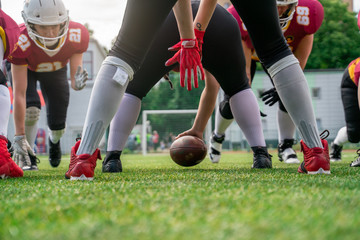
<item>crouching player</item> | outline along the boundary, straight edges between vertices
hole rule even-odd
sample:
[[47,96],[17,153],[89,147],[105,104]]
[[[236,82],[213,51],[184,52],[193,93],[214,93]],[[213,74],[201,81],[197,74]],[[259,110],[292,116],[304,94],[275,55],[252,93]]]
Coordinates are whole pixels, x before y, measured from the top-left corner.
[[[360,57],[351,62],[346,69],[343,75],[341,86],[341,93],[345,116],[346,125],[338,131],[337,135],[334,141],[331,145],[330,161],[334,162],[341,160],[341,154],[343,145],[347,142],[356,143],[360,142],[360,108],[359,95],[360,61]],[[357,151],[359,157],[349,165],[352,167],[360,167],[360,150]]]
[[[15,177],[23,177],[23,171],[12,159],[8,150],[8,143],[7,134],[8,124],[10,113],[11,102],[10,101],[10,94],[6,84],[6,78],[3,72],[0,69],[0,178]],[[14,21],[0,9],[0,59],[2,60],[7,58],[7,57],[14,47],[17,41],[19,34],[19,29],[17,23]]]

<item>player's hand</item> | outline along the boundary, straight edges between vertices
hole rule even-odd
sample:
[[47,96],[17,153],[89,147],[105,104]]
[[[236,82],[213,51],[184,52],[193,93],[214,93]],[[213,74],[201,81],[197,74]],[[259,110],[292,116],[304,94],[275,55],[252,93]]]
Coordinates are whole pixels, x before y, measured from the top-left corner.
[[204,80],[204,76],[205,76],[201,61],[198,45],[196,39],[181,39],[181,49],[171,58],[165,63],[166,66],[170,66],[174,64],[179,63],[180,67],[180,83],[181,87],[185,87],[185,79],[187,83],[187,88],[190,92],[191,88],[191,80],[193,77],[194,83],[194,87],[198,89],[198,70],[201,76],[201,80]]
[[188,135],[197,137],[203,140],[203,132],[198,131],[191,129],[188,130],[183,132],[178,135],[177,135],[175,139],[177,139],[181,137],[186,136]]
[[75,90],[81,90],[86,86],[86,82],[88,79],[88,73],[85,68],[83,71],[81,66],[78,66],[75,76]]
[[[197,41],[200,55],[202,58],[202,48],[203,40],[205,32],[206,31],[202,31],[195,29],[194,30],[195,36]],[[181,49],[181,41],[179,42],[173,46],[168,48],[168,50],[173,51],[177,51]]]
[[14,136],[14,145],[13,143],[14,149],[14,160],[18,166],[19,166],[25,170],[23,167],[25,162],[26,163],[25,166],[29,168],[31,167],[31,163],[29,155],[34,156],[35,156],[35,154],[31,148],[27,140],[26,139],[25,135]]
[[275,88],[272,88],[262,93],[260,96],[261,97],[263,102],[267,105],[271,106],[273,105],[280,100],[279,97],[279,96]]

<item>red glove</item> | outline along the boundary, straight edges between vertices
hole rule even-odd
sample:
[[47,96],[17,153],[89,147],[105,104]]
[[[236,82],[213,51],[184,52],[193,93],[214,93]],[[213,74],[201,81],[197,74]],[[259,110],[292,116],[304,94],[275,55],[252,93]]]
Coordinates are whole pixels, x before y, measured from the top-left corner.
[[[187,88],[190,92],[191,88],[191,78],[194,77],[194,87],[198,89],[198,76],[197,71],[200,70],[201,76],[201,80],[204,80],[204,71],[202,66],[201,61],[198,44],[196,39],[181,39],[181,49],[171,58],[165,63],[166,66],[170,66],[178,62],[180,66],[180,83],[181,87],[185,87],[185,78],[187,82]],[[173,49],[179,44],[177,44],[170,48]]]
[[[201,58],[202,56],[202,48],[203,40],[205,32],[206,31],[202,31],[195,29],[194,30],[195,36],[198,43],[198,45]],[[179,42],[173,46],[168,48],[168,50],[172,51],[176,51],[180,50],[181,46],[181,42]]]
[[203,40],[205,32],[206,31],[202,31],[195,29],[194,30],[195,36],[197,40],[199,48],[200,55],[202,58],[202,48]]

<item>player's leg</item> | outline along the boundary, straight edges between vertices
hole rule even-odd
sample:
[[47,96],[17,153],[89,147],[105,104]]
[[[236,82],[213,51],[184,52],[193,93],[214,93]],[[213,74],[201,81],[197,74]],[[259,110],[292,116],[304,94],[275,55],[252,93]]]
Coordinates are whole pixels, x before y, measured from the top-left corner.
[[120,158],[123,149],[140,113],[141,103],[142,100],[152,88],[170,69],[169,67],[165,67],[164,62],[171,57],[172,53],[168,51],[168,47],[173,45],[178,42],[179,38],[174,14],[171,11],[155,38],[145,59],[142,66],[134,76],[134,79],[129,84],[117,112],[111,122],[110,127],[107,151],[106,156],[103,162],[102,172],[118,172],[122,171],[122,166]]
[[294,136],[296,129],[296,128],[290,116],[287,112],[280,99],[279,103],[279,107],[277,113],[278,135],[278,142],[279,140],[278,149],[278,156],[279,160],[289,164],[296,163],[300,163],[299,159],[298,159],[295,151],[293,148],[294,142],[295,144]]
[[[22,177],[23,173],[22,169],[18,166],[16,164],[11,158],[11,156],[8,150],[8,138],[7,140],[8,123],[10,115],[10,110],[11,106],[9,89],[6,84],[6,78],[3,72],[0,69],[0,178],[15,177]],[[3,59],[4,53],[4,45],[0,44],[0,59]],[[0,36],[0,42],[2,43],[2,39]]]
[[79,179],[92,180],[97,157],[96,150],[103,135],[105,130],[109,125],[119,106],[124,93],[129,81],[133,79],[133,74],[139,69],[156,34],[176,1],[172,0],[165,1],[159,0],[150,1],[144,0],[130,0],[127,4],[122,26],[114,45],[111,50],[108,57],[104,60],[96,79],[91,96],[83,130],[82,139],[77,154],[80,160],[71,171],[70,174],[72,179]]
[[330,156],[332,161],[341,160],[341,153],[342,147],[346,142],[357,143],[360,141],[360,113],[358,103],[358,96],[357,94],[358,88],[355,84],[351,79],[349,73],[349,69],[347,68],[344,73],[341,85],[341,92],[343,107],[344,109],[346,126],[340,129],[334,141],[331,145],[331,152]]
[[[302,136],[303,140],[301,143],[305,156],[305,162],[297,171],[311,174],[322,173],[330,174],[330,163],[328,153],[327,141],[320,139],[317,127],[308,86],[303,72],[298,61],[289,49],[282,34],[278,21],[278,14],[276,6],[276,1],[249,1],[233,0],[234,5],[247,28],[251,37],[257,53],[260,59],[266,67],[273,80],[279,96]],[[261,4],[261,9],[257,6]]]
[[48,141],[49,145],[49,162],[52,167],[56,167],[60,164],[61,160],[61,149],[60,140],[65,132],[67,112],[68,107],[69,103],[69,84],[67,80],[67,68],[65,67],[61,69],[54,72],[44,73],[38,74],[41,90],[46,104],[47,120],[49,131],[49,137]]
[[222,144],[225,139],[225,133],[226,129],[230,126],[233,121],[233,117],[230,106],[229,101],[229,97],[225,93],[223,101],[221,101],[219,105],[216,109],[215,112],[215,125],[213,133],[211,137],[210,136],[209,156],[210,160],[214,163],[218,163],[219,162],[221,158]]
[[[233,18],[227,14],[222,12],[221,6],[218,11],[215,12],[209,25],[204,40],[203,50],[204,52],[203,64],[206,69],[213,74],[224,91],[229,97],[231,111],[236,121],[244,133],[249,144],[252,148],[254,152],[254,168],[266,168],[271,167],[271,159],[267,151],[261,123],[258,104],[255,96],[250,88],[248,79],[246,75],[245,66],[245,59],[242,48],[239,29],[237,23]],[[226,44],[222,43],[223,39],[226,39]],[[223,38],[218,38],[220,33]],[[222,58],[222,62],[217,60]]]
[[125,93],[118,110],[111,122],[108,140],[107,151],[106,156],[103,162],[102,169],[103,172],[122,172],[122,166],[120,158],[122,152],[124,148],[130,134],[133,128],[140,113],[141,107],[141,99],[133,95]]
[[[34,149],[35,142],[37,134],[38,126],[38,122],[40,115],[40,111],[41,107],[40,98],[37,91],[37,77],[35,72],[28,70],[28,84],[26,92],[26,101],[25,124],[25,134],[28,142],[31,148]],[[39,160],[34,156],[29,155],[31,163],[24,163],[24,166],[29,167],[28,164],[30,164],[30,170],[38,170],[37,164]]]

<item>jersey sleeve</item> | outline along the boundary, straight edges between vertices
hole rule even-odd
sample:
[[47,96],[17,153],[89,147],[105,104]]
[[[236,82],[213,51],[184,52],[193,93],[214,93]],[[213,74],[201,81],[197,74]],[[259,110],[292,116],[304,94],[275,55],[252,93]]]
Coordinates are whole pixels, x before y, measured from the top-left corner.
[[252,44],[251,39],[247,30],[246,27],[238,14],[236,10],[233,6],[231,6],[227,9],[229,13],[233,15],[233,16],[236,20],[238,24],[241,34],[241,38],[246,44],[248,48],[253,49],[254,49],[253,45]]
[[3,41],[5,51],[4,58],[4,59],[7,58],[14,48],[17,42],[18,38],[20,34],[20,30],[16,22],[10,17],[6,14],[0,9],[0,16],[1,32],[0,30],[1,37]]
[[354,81],[357,85],[358,87],[360,76],[360,61],[358,62],[357,63],[355,67],[354,74]]
[[88,30],[81,24],[79,23],[71,22],[69,26],[69,34],[68,32],[69,41],[71,42],[74,49],[74,53],[82,53],[86,52],[89,44],[89,38],[90,38]]
[[[324,17],[324,10],[322,4],[317,0],[307,0],[305,4],[304,3],[304,8],[308,7],[310,21],[308,25],[305,25],[304,29],[307,34],[313,34],[317,32],[321,25],[323,21]],[[297,11],[306,11],[305,9],[297,8]],[[298,18],[305,15],[298,14]],[[298,19],[298,21],[302,21],[300,20]]]
[[31,55],[32,48],[31,47],[31,42],[29,38],[26,34],[23,33],[22,35],[21,33],[16,44],[14,48],[7,58],[9,62],[10,62],[16,65],[28,65],[27,57],[30,55]]

